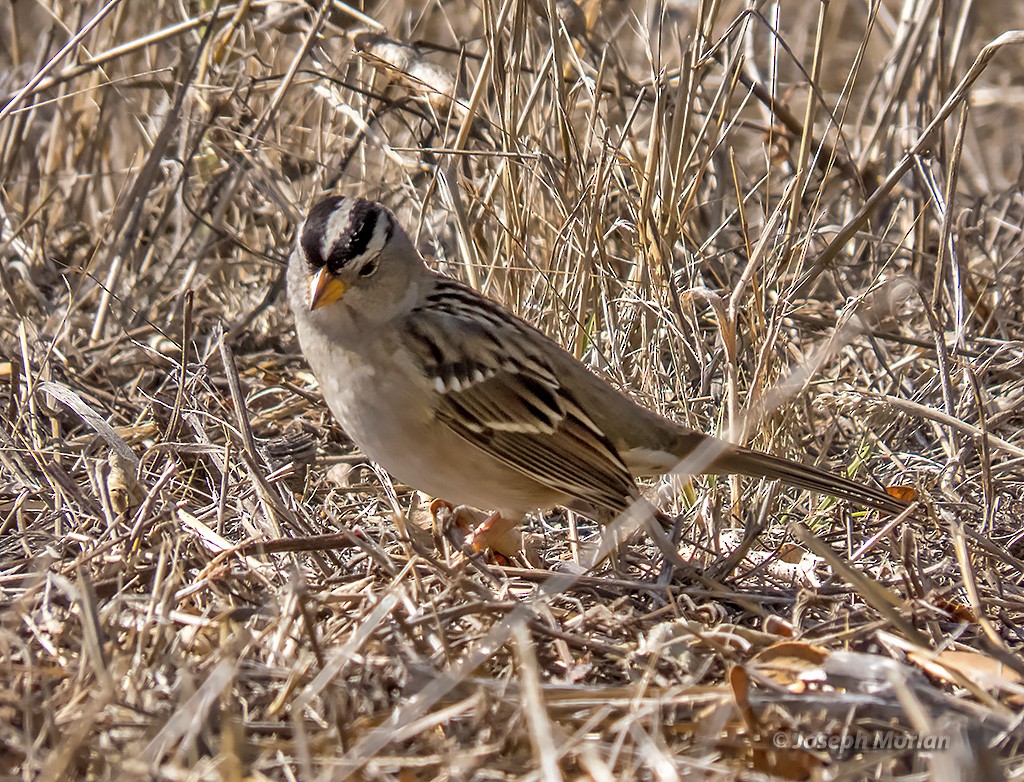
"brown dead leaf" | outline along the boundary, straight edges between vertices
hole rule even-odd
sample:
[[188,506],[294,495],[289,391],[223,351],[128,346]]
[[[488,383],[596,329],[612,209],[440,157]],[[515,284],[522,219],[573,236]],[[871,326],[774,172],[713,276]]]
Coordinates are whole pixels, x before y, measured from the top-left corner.
[[751,685],[750,677],[744,666],[733,666],[729,672],[729,681],[737,707],[748,729],[752,734],[757,732],[759,723],[750,704],[749,696]]
[[928,601],[937,608],[949,614],[954,621],[958,622],[974,624],[978,624],[978,617],[970,607],[962,603],[948,600],[940,595],[932,594],[928,596]]
[[518,526],[518,520],[509,520],[496,513],[490,516],[469,535],[467,542],[474,551],[481,552],[488,550],[511,558],[520,553],[522,546],[522,536]]
[[829,655],[828,651],[824,648],[801,642],[790,641],[779,643],[762,651],[753,658],[750,664],[757,672],[786,687],[802,690],[801,678],[804,673],[819,668]]
[[777,615],[772,614],[764,617],[763,631],[768,634],[790,638],[794,636],[795,632],[795,628],[791,622]]
[[1004,689],[1019,689],[1023,679],[1019,674],[991,657],[977,652],[948,650],[935,655],[925,654],[915,651],[909,651],[907,655],[909,659],[931,675],[943,681],[956,684],[958,675],[989,691]]
[[[821,765],[819,760],[809,753],[801,749],[794,749],[763,740],[764,732],[762,723],[754,712],[750,702],[751,680],[749,673],[743,666],[735,666],[729,670],[728,678],[737,707],[750,735],[750,763],[757,771],[787,780],[805,780],[811,777],[811,770]],[[790,644],[779,644],[785,646]]]
[[108,455],[108,469],[106,473],[106,487],[113,510],[118,514],[123,514],[142,501],[145,495],[138,482],[136,475],[136,467],[113,449]]
[[822,762],[813,755],[803,749],[766,749],[759,747],[755,747],[752,752],[751,761],[753,768],[762,773],[786,780],[806,780],[812,778],[812,772],[821,766]]
[[918,495],[916,490],[912,487],[903,485],[894,485],[886,488],[886,493],[898,500],[908,504],[916,500]]

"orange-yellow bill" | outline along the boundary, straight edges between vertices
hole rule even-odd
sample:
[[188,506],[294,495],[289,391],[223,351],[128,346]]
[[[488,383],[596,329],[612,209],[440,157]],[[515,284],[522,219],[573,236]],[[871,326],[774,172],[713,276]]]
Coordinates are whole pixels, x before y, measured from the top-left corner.
[[329,272],[326,268],[321,268],[310,277],[309,286],[309,307],[311,311],[335,302],[341,299],[347,290],[347,285]]

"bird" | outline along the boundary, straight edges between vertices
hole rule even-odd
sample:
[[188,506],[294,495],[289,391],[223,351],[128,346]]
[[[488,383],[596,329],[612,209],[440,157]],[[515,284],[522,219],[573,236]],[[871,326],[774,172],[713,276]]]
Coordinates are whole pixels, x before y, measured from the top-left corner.
[[473,288],[431,269],[393,213],[377,201],[333,194],[317,201],[308,211],[286,270],[288,301],[294,315],[300,348],[318,381],[327,406],[352,441],[399,482],[432,496],[512,519],[555,506],[590,509],[599,522],[614,519],[641,499],[636,479],[663,474],[692,459],[700,472],[765,478],[842,499],[889,514],[901,513],[907,505],[882,490],[812,466],[743,447],[683,426],[637,403],[533,326]]

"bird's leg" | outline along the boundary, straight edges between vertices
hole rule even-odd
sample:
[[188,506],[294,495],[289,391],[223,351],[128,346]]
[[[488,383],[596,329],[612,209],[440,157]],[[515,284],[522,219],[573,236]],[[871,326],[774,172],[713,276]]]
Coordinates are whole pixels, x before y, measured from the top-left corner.
[[478,512],[464,505],[454,506],[444,500],[436,499],[430,503],[430,512],[435,528],[460,549],[466,544],[475,552],[481,553],[489,550],[511,559],[522,552],[522,536],[518,527],[518,520],[505,518],[498,511],[484,517]]
[[598,518],[603,527],[600,545],[591,567],[595,567],[607,559],[618,575],[625,576],[625,568],[618,555],[620,550],[625,552],[629,544],[646,533],[661,552],[665,563],[659,581],[672,578],[672,569],[681,569],[685,573],[692,573],[693,567],[679,556],[678,541],[682,526],[645,501],[638,501],[613,520]]
[[601,531],[598,541],[597,549],[593,554],[593,558],[588,567],[594,570],[607,560],[611,566],[612,570],[618,577],[627,578],[629,574],[624,560],[620,555],[620,551],[624,554],[628,549],[628,545],[637,538],[638,526],[634,519],[629,516],[630,511],[614,517],[606,512],[598,511],[595,517],[601,527]]

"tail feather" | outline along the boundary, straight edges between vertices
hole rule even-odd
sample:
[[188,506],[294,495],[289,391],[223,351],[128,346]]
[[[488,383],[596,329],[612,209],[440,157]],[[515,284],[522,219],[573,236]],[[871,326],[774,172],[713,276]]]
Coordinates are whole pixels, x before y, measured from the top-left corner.
[[877,488],[851,480],[822,469],[743,448],[718,456],[709,472],[735,473],[781,481],[789,485],[822,493],[853,502],[862,506],[897,515],[907,508],[906,504]]

